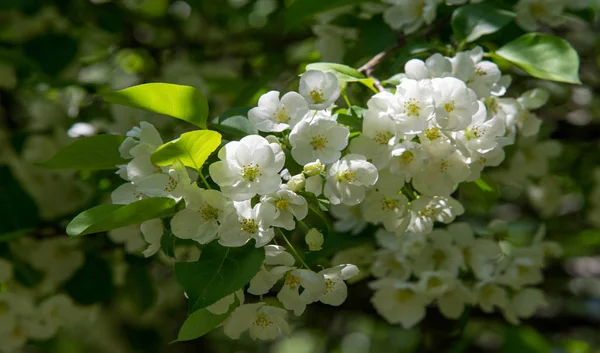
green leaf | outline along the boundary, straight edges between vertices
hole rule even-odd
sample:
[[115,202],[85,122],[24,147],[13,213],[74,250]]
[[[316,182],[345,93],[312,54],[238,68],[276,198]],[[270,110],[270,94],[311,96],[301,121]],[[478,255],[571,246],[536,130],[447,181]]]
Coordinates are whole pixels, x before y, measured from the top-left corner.
[[133,263],[130,263],[127,270],[125,281],[125,285],[123,289],[123,293],[130,301],[132,305],[140,315],[150,309],[156,301],[157,297],[157,288],[148,268],[146,259],[133,259]]
[[579,69],[579,57],[576,51],[568,42],[561,38],[552,35],[537,33],[528,33],[508,43],[495,52],[496,55],[513,63],[536,78],[568,83],[581,84],[578,73]]
[[161,238],[161,248],[165,254],[166,255],[172,258],[175,258],[175,254],[174,250],[175,246],[175,237],[171,230],[169,230],[164,232],[163,236]]
[[258,130],[251,124],[247,117],[248,112],[251,108],[243,107],[230,108],[224,112],[211,122],[212,128],[235,137],[242,137],[254,134],[258,134]]
[[66,227],[66,231],[69,236],[80,236],[89,234],[102,232],[123,227],[132,224],[138,224],[150,219],[166,217],[175,213],[175,208],[176,204],[174,200],[169,198],[147,198],[126,205],[106,204],[97,206],[82,212],[75,217]]
[[326,72],[331,72],[336,75],[339,81],[344,83],[351,82],[357,82],[361,83],[375,92],[378,92],[374,86],[374,80],[365,76],[357,70],[349,66],[335,63],[318,62],[306,65],[306,70],[316,70]]
[[305,19],[317,14],[340,7],[345,6],[363,3],[365,0],[329,0],[325,1],[321,0],[296,0],[285,10],[285,25],[286,29],[291,29],[303,23]]
[[85,263],[65,284],[65,291],[77,302],[84,305],[90,305],[99,302],[109,301],[113,294],[114,288],[112,270],[109,263],[104,259],[94,254],[89,253],[86,257]]
[[126,136],[118,135],[104,134],[81,138],[74,141],[60,150],[52,157],[47,161],[38,164],[47,169],[64,169],[87,170],[96,170],[115,169],[117,165],[127,163],[127,160],[122,158],[119,151],[119,147],[124,140]]
[[341,109],[336,112],[337,116],[337,121],[342,124],[346,125],[353,131],[361,131],[362,129],[364,113],[365,113],[366,109],[358,106],[353,106],[349,109]]
[[157,113],[168,115],[191,123],[201,128],[206,128],[208,113],[208,103],[206,97],[197,89],[191,86],[187,86],[163,83],[149,83],[127,88],[119,91],[102,94],[103,98],[108,102],[142,109]]
[[181,262],[175,264],[175,272],[177,279],[188,295],[191,311],[195,311],[213,304],[222,298],[240,289],[250,281],[258,271],[265,258],[265,252],[263,248],[256,248],[252,242],[242,247],[223,247],[215,241],[202,248],[200,259],[196,262],[185,263]]
[[546,337],[532,327],[522,326],[517,327],[508,325],[505,328],[505,340],[501,352],[506,353],[512,352],[527,353],[544,353],[552,351],[552,346]]
[[234,301],[230,306],[226,313],[218,315],[211,312],[205,308],[198,310],[189,315],[185,322],[183,324],[179,332],[177,341],[187,341],[199,338],[211,331],[225,321],[230,314],[239,306],[239,301],[236,295]]
[[9,167],[5,166],[0,166],[0,213],[2,216],[2,222],[0,222],[0,233],[7,237],[0,237],[0,241],[9,240],[24,234],[24,231],[36,228],[40,221],[39,212],[36,204],[32,198],[23,190],[18,182],[13,176]]
[[485,35],[497,32],[512,21],[516,14],[511,12],[497,8],[486,3],[474,4],[458,7],[453,13],[451,21],[451,25],[454,33],[458,39],[468,42],[472,42]]
[[179,138],[160,146],[157,150],[152,153],[151,158],[152,163],[161,166],[169,165],[175,163],[178,159],[186,166],[199,170],[210,155],[213,152],[218,148],[221,142],[221,136],[218,132],[207,130],[199,130],[182,134]]

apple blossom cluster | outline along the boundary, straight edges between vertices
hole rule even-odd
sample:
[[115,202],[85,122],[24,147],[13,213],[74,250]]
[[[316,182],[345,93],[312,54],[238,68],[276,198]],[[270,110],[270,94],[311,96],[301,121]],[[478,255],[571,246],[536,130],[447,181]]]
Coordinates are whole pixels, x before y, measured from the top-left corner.
[[[413,33],[424,26],[432,24],[436,17],[438,7],[443,3],[449,6],[462,5],[468,3],[478,3],[483,0],[387,0],[383,1],[391,6],[383,10],[383,17],[385,22],[392,28],[396,30],[401,30],[408,34]],[[516,22],[524,29],[530,31],[534,31],[541,26],[555,27],[565,23],[567,17],[563,14],[565,10],[579,11],[584,9],[590,5],[590,0],[584,0],[568,1],[566,0],[519,0],[514,6],[514,11],[516,14]]]
[[[425,61],[414,59],[405,64],[405,72],[388,80],[397,83],[395,90],[377,92],[367,103],[360,132],[351,133],[351,127],[339,122],[335,103],[342,91],[334,73],[310,70],[301,75],[298,92],[270,91],[261,96],[256,107],[247,112],[249,121],[262,133],[225,143],[208,169],[208,176],[189,171],[178,161],[166,167],[153,164],[150,155],[164,143],[154,126],[144,121],[129,131],[120,148],[121,157],[130,160],[116,172],[126,181],[112,193],[113,204],[126,204],[149,197],[167,197],[186,205],[165,224],[160,218],[141,223],[140,230],[148,246],[143,255],[150,256],[160,250],[162,233],[168,228],[174,236],[204,244],[215,242],[224,247],[240,247],[250,243],[265,250],[265,262],[246,288],[225,297],[206,309],[217,315],[226,313],[234,302],[239,303],[223,325],[226,335],[236,339],[246,330],[253,339],[271,339],[289,331],[286,315],[301,315],[309,304],[317,302],[335,306],[341,305],[348,295],[345,281],[361,277],[357,265],[343,262],[316,272],[309,267],[290,243],[285,233],[302,230],[309,251],[320,251],[324,241],[322,232],[304,223],[310,209],[318,213],[331,212],[336,232],[358,234],[369,224],[381,227],[376,236],[381,249],[377,251],[371,273],[379,280],[372,282],[374,306],[388,321],[410,327],[422,319],[427,305],[436,302],[447,317],[458,318],[466,305],[478,304],[485,312],[497,307],[513,322],[530,315],[543,300],[540,290],[526,287],[540,283],[546,243],[539,242],[506,256],[495,241],[477,238],[466,223],[451,224],[446,230],[434,228],[436,223],[450,224],[465,211],[462,205],[451,196],[460,183],[478,180],[485,166],[496,166],[504,160],[504,146],[514,143],[517,132],[524,136],[536,134],[541,123],[532,111],[546,103],[549,94],[536,88],[515,99],[502,97],[511,81],[491,62],[483,60],[483,50],[478,47],[448,58],[436,53]],[[133,242],[113,231],[111,237],[132,249],[140,247],[138,239]],[[287,248],[277,244],[280,236]],[[211,188],[208,178],[219,188]]]
[[506,230],[506,223],[494,220],[488,227],[488,235],[484,237],[475,235],[471,226],[463,222],[454,223],[445,228],[436,229],[425,237],[407,232],[401,239],[381,229],[375,235],[380,249],[375,252],[371,272],[377,279],[369,284],[375,292],[371,300],[377,311],[390,323],[398,323],[407,329],[419,323],[426,316],[426,307],[435,303],[442,314],[449,319],[458,319],[467,306],[478,306],[484,312],[500,311],[510,323],[518,324],[520,318],[528,318],[546,304],[543,292],[533,287],[543,280],[541,272],[549,257],[560,256],[561,250],[557,243],[542,241],[543,229],[529,246],[514,248],[508,254],[503,250],[498,239]]
[[[58,291],[60,285],[72,277],[76,270],[82,266],[84,258],[83,252],[79,249],[77,241],[71,241],[65,237],[51,238],[39,241],[29,237],[24,237],[11,244],[11,249],[16,259],[12,262],[4,258],[0,258],[0,343],[0,351],[9,353],[20,351],[29,340],[46,340],[55,336],[60,328],[80,322],[89,316],[90,307],[82,307],[74,303],[69,296]],[[15,267],[18,260],[20,264],[25,263],[43,276],[41,282],[32,287],[23,286],[15,277],[16,273]]]

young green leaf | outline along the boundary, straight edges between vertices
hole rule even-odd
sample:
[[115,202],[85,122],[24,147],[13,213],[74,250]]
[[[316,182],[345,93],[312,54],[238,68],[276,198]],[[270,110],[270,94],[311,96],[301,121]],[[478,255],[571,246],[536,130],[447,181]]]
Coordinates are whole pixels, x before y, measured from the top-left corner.
[[214,129],[233,136],[236,137],[243,137],[248,135],[257,134],[258,130],[250,122],[247,117],[250,108],[244,107],[236,107],[227,110],[221,114],[211,122],[208,124]]
[[208,113],[208,103],[206,97],[197,89],[191,86],[187,86],[163,83],[149,83],[127,88],[119,91],[102,94],[103,98],[108,102],[142,109],[157,113],[168,115],[183,120],[187,121],[201,128],[206,128]]
[[379,92],[374,88],[374,80],[365,76],[357,70],[349,66],[335,63],[318,62],[306,65],[306,70],[316,70],[326,72],[331,72],[336,75],[336,76],[340,82],[357,82],[361,83],[375,92]]
[[104,134],[81,138],[74,141],[60,150],[52,157],[47,161],[38,164],[47,169],[64,169],[87,170],[94,170],[115,169],[116,165],[127,163],[127,160],[123,159],[119,152],[119,147],[124,140],[126,136],[118,135]]
[[186,166],[199,170],[210,155],[213,152],[218,148],[221,142],[221,136],[218,132],[207,130],[200,130],[184,133],[180,137],[161,146],[151,154],[151,162],[160,166],[170,165],[179,160]]
[[236,295],[233,302],[226,313],[219,315],[215,314],[204,308],[198,310],[189,315],[185,322],[183,324],[178,335],[177,341],[188,341],[201,337],[215,328],[225,321],[229,316],[239,305],[239,301]]
[[516,65],[533,76],[537,78],[567,83],[580,84],[579,73],[579,56],[575,50],[568,42],[561,38],[549,34],[533,33],[528,33],[508,43],[496,51],[496,55],[509,61]]
[[486,3],[472,4],[458,7],[452,14],[451,25],[454,33],[458,39],[468,42],[472,42],[485,35],[497,32],[512,21],[515,16],[512,12],[497,8]]
[[79,236],[101,232],[119,228],[129,225],[142,223],[142,222],[159,217],[165,217],[174,214],[176,202],[172,199],[168,198],[147,198],[126,205],[106,204],[97,206],[82,212],[73,219],[66,227],[66,231],[69,236]]
[[196,262],[179,262],[175,264],[175,272],[177,279],[188,295],[191,311],[195,311],[213,304],[222,298],[238,290],[248,283],[260,269],[265,257],[265,252],[263,248],[255,248],[254,244],[250,243],[242,247],[224,247],[216,242],[212,242],[203,248],[200,259]]

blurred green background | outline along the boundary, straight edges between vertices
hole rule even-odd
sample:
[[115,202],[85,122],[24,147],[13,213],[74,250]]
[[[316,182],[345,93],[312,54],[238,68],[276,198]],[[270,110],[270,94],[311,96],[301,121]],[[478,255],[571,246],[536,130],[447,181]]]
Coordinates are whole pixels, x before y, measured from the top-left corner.
[[[600,162],[600,26],[594,14],[574,18],[553,32],[570,41],[580,54],[583,86],[571,86],[518,77],[511,88],[518,92],[541,85],[552,93],[551,103],[538,114],[544,121],[541,136],[560,142],[563,154],[550,161],[550,172],[521,187],[499,184],[500,194],[490,195],[465,185],[459,192],[471,222],[482,224],[498,216],[511,221],[507,241],[518,243],[542,220],[547,223],[547,238],[561,243],[565,257],[548,267],[542,287],[548,296],[550,307],[517,327],[507,324],[501,315],[485,315],[474,310],[465,322],[444,320],[433,307],[420,327],[408,330],[386,324],[375,312],[368,300],[370,293],[363,282],[350,286],[348,302],[339,308],[316,305],[302,317],[292,319],[293,335],[275,342],[231,341],[218,329],[198,341],[170,344],[184,319],[186,301],[172,274],[172,262],[166,257],[146,259],[133,254],[142,240],[124,231],[63,244],[65,224],[80,211],[105,199],[120,181],[112,172],[50,172],[34,166],[76,137],[100,132],[124,133],[143,119],[153,122],[168,139],[190,128],[171,119],[105,103],[95,94],[146,82],[166,82],[196,86],[208,96],[212,118],[236,116],[245,110],[227,111],[233,107],[253,107],[260,95],[272,89],[284,91],[295,88],[297,76],[310,61],[335,61],[356,67],[396,42],[398,35],[382,22],[381,15],[359,16],[369,10],[353,8],[338,17],[339,1],[324,2],[315,10],[290,12],[291,0],[1,0],[0,5],[0,257],[12,261],[20,293],[42,299],[54,293],[67,293],[84,318],[59,330],[57,335],[45,341],[30,341],[23,352],[250,352],[295,353],[331,352],[348,353],[381,352],[556,352],[583,353],[600,352],[600,210]],[[381,80],[400,72],[408,59],[447,50],[443,44],[449,35],[443,22],[434,44],[416,38],[381,64],[377,72]],[[178,251],[178,258],[193,256],[183,244]],[[359,88],[350,93],[358,99],[365,96],[367,89]],[[65,256],[64,246],[76,248]],[[521,31],[515,25],[505,31]],[[493,43],[502,44],[501,36]]]

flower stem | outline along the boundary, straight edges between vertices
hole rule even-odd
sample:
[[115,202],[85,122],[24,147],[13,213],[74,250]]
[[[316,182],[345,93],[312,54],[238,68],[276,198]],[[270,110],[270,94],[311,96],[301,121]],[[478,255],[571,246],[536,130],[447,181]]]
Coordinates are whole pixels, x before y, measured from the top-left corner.
[[300,256],[293,246],[289,241],[283,232],[280,228],[277,228],[277,229],[284,240],[289,247],[294,256],[295,256],[306,269],[310,270],[310,268],[304,261]]
[[206,179],[203,175],[201,171],[200,170],[199,175],[201,178],[203,182],[207,189],[212,189],[208,183]]

